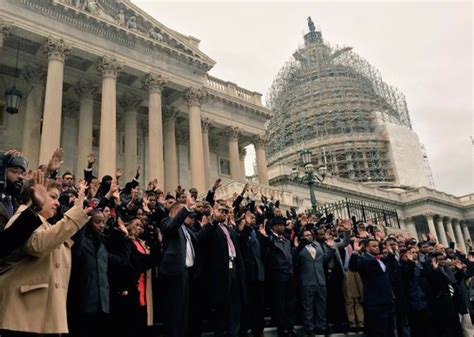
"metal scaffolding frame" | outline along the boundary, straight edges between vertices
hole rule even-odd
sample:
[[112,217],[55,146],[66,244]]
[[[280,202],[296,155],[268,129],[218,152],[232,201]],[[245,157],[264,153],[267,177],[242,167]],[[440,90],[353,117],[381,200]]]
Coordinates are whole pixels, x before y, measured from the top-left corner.
[[285,63],[274,80],[266,97],[267,105],[277,114],[269,123],[267,152],[269,165],[282,164],[294,164],[298,157],[294,155],[294,148],[310,147],[314,154],[314,165],[322,164],[321,154],[325,151],[328,168],[334,175],[358,181],[395,181],[395,177],[388,154],[388,140],[377,129],[376,113],[382,114],[392,122],[411,129],[411,124],[404,95],[383,81],[378,71],[349,47],[332,46],[328,43],[323,41],[321,32],[310,26],[310,32],[304,36],[305,44],[296,50],[291,59]]

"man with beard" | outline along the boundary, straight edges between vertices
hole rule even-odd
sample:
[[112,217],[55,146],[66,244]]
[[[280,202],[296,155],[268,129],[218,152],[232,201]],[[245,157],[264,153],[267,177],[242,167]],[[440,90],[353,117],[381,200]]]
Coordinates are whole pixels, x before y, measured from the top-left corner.
[[0,230],[3,230],[7,222],[16,211],[18,207],[18,200],[17,200],[23,184],[23,178],[27,168],[27,161],[18,151],[9,151],[1,158],[0,181]]

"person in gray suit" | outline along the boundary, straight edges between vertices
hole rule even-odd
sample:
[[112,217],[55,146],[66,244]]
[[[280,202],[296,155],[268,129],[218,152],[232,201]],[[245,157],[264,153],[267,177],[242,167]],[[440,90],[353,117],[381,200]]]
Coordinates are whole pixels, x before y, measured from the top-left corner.
[[315,333],[323,332],[326,328],[326,283],[324,267],[324,253],[320,243],[314,241],[313,234],[310,230],[304,230],[302,240],[298,248],[297,263],[298,278],[302,304],[304,329],[307,336],[314,336]]

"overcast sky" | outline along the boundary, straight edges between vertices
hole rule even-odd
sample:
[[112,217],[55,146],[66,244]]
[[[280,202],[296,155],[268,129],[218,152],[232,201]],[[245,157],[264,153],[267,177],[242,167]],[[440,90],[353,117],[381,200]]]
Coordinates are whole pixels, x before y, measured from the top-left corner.
[[220,1],[208,2],[194,1],[190,2],[176,1],[171,2],[134,0],[134,2],[168,27],[201,40],[200,49],[217,62],[210,74],[238,85],[265,94],[283,63],[289,59],[296,48],[303,43],[303,33],[307,28],[306,19],[309,15],[321,29],[325,40],[333,44],[352,46],[356,52],[380,71],[385,82],[396,87],[405,94],[413,126],[427,150],[437,190],[459,195],[463,195],[474,192],[474,155],[472,137],[474,128],[473,113],[473,5],[469,2],[401,2],[362,2],[358,1],[346,2],[272,2],[266,1],[254,2],[246,1],[238,2]]

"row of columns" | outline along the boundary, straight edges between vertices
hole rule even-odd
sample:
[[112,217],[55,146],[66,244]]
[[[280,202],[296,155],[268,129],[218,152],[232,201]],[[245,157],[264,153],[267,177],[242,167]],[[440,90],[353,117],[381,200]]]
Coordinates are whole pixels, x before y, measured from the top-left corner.
[[[27,158],[33,158],[32,165],[47,163],[54,150],[60,146],[63,83],[65,58],[71,53],[71,48],[62,40],[49,37],[44,50],[48,57],[48,67],[45,75],[44,69],[38,68],[29,72],[31,78],[26,80],[33,85],[26,101],[26,116],[23,149]],[[161,92],[168,81],[159,74],[151,73],[144,77],[144,87],[148,92],[149,120],[148,155],[149,161],[148,174],[149,178],[157,178],[160,183],[164,182],[166,190],[173,190],[178,184],[178,162],[176,156],[176,138],[175,125],[176,111],[168,107],[163,110]],[[116,146],[117,76],[124,66],[113,57],[103,56],[96,69],[102,74],[101,95],[101,107],[99,153],[99,176],[110,175],[114,176],[116,169]],[[209,128],[212,122],[208,119],[202,119],[200,107],[207,95],[203,88],[192,87],[187,90],[184,97],[187,103],[189,112],[189,137],[191,176],[191,185],[204,192],[210,183],[210,165]],[[92,150],[93,128],[93,111],[94,99],[99,91],[98,85],[86,80],[79,80],[74,89],[80,100],[79,114],[77,166],[78,174],[87,164],[87,156]],[[125,93],[118,101],[125,113],[125,162],[124,173],[127,178],[133,176],[137,165],[137,110],[143,101],[135,95]],[[229,154],[231,178],[240,181],[245,175],[241,157],[242,151],[239,147],[239,128],[229,127]],[[268,178],[264,146],[265,142],[264,137],[257,137],[255,142],[259,182],[268,185]],[[41,104],[44,97],[42,120],[41,114],[36,107]],[[39,162],[34,161],[35,153],[39,153]],[[41,85],[46,75],[46,86]],[[38,144],[36,140],[41,134],[41,140]],[[37,80],[33,81],[33,75]]]
[[[464,221],[433,214],[425,214],[424,216],[428,225],[429,233],[435,237],[437,241],[445,246],[449,245],[448,236],[456,242],[457,246],[466,251],[466,241],[472,239],[469,230],[468,223]],[[413,218],[406,218],[405,223],[406,228],[414,237],[418,237],[416,226]]]

